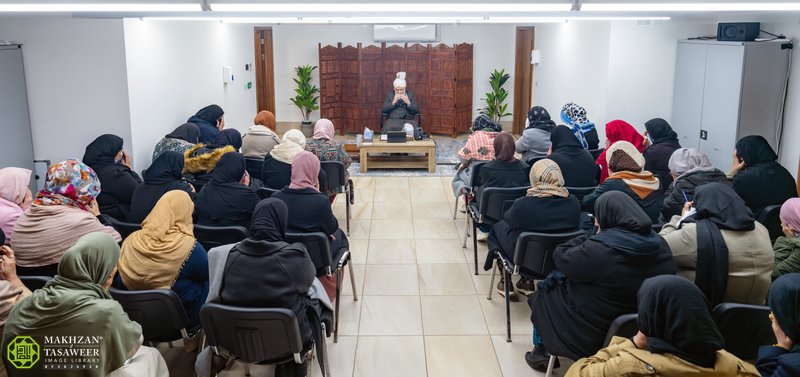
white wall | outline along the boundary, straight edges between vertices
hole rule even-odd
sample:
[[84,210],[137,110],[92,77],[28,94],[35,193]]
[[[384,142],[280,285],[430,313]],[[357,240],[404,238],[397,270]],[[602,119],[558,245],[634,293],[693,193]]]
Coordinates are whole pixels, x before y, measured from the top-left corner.
[[85,146],[102,133],[113,133],[125,139],[125,148],[130,148],[131,141],[125,54],[122,25],[122,20],[48,19],[4,19],[0,23],[0,40],[10,40],[23,43],[23,54],[35,159],[48,159],[54,163],[70,158],[82,158]]
[[[255,79],[254,69],[245,72],[245,64],[254,62],[253,28],[249,25],[212,22],[167,21],[126,19],[124,23],[125,39],[125,50],[127,57],[131,123],[135,169],[140,170],[150,165],[153,147],[164,135],[183,123],[200,108],[213,103],[220,105],[225,111],[226,128],[235,128],[243,132],[251,125],[256,112]],[[222,68],[225,64],[233,69],[235,80],[226,86],[222,80]],[[246,89],[247,82],[253,82],[253,88]]]

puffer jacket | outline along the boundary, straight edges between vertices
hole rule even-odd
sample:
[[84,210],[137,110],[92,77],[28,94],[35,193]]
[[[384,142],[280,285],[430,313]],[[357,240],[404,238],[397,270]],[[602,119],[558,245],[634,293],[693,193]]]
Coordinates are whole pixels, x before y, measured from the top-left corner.
[[191,183],[198,193],[211,179],[211,173],[219,160],[225,153],[237,151],[234,147],[229,145],[221,148],[211,149],[202,144],[198,144],[184,153],[184,163],[183,178]]
[[774,260],[774,267],[772,275],[773,280],[784,274],[791,273],[796,273],[800,272],[800,237],[782,237],[777,238],[773,247],[775,253]]
[[682,175],[673,181],[668,187],[664,194],[664,199],[661,211],[663,223],[669,221],[673,216],[681,214],[685,201],[684,192],[689,201],[693,200],[696,187],[709,183],[720,182],[728,185],[732,185],[723,172],[717,169],[709,171],[697,171]]

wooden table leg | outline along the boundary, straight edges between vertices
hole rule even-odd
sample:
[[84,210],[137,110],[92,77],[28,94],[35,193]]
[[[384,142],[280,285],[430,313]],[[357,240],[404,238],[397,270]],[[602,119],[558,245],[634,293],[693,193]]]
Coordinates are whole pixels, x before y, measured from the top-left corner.
[[436,151],[435,147],[433,148],[428,148],[428,169],[429,173],[434,173],[436,170]]
[[360,172],[362,173],[366,173],[367,171],[368,158],[366,149],[362,146],[360,150],[360,155],[359,159],[360,165]]

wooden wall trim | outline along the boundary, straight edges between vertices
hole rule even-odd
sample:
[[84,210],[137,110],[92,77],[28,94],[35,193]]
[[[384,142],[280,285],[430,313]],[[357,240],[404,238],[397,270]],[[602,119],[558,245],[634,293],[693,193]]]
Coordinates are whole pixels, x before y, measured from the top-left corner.
[[514,134],[521,134],[524,129],[528,111],[532,103],[533,87],[532,89],[533,75],[533,67],[530,62],[531,56],[531,52],[534,48],[535,27],[516,27],[515,71],[512,74],[514,78],[514,97],[513,120],[513,125],[512,129]]

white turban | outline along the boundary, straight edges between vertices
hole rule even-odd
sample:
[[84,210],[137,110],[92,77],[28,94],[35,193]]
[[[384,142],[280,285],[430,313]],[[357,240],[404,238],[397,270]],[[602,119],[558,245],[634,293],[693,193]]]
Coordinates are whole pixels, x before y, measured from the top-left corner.
[[405,82],[406,73],[404,72],[398,72],[396,78],[393,83],[394,88],[405,88],[406,86],[406,80]]

